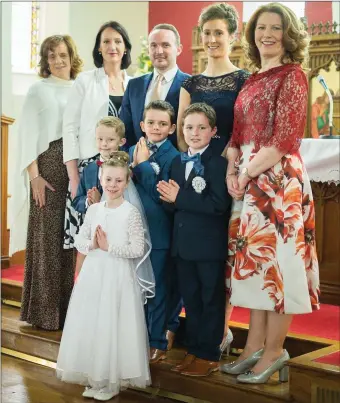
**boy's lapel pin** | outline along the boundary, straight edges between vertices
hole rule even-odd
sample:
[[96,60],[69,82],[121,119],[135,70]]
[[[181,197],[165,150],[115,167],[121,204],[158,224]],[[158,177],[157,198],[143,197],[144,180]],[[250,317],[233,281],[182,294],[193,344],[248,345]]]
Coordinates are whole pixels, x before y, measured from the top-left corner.
[[204,178],[200,176],[195,176],[192,181],[192,185],[196,193],[202,193],[202,192],[206,187],[206,182]]

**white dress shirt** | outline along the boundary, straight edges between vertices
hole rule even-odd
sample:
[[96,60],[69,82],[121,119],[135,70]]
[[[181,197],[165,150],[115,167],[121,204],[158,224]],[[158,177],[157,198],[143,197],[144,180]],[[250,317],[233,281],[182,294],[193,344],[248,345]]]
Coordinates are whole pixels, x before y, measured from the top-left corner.
[[[185,177],[186,181],[188,179],[192,169],[193,169],[194,163],[193,161],[189,161],[186,163],[185,172]],[[203,152],[208,148],[209,144],[208,145],[194,154],[193,155],[189,147],[188,152],[188,156],[190,156],[190,157],[198,153],[202,155]]]
[[[98,153],[95,142],[95,128],[98,121],[102,118],[108,116],[109,98],[109,84],[108,77],[103,68],[99,68],[81,73],[76,79],[69,96],[63,119],[63,156],[64,162],[76,159],[81,160],[95,156]],[[124,70],[124,79],[123,86],[125,91],[129,78]]]
[[[169,70],[163,74],[164,78],[163,78],[161,86],[162,86],[161,95],[161,100],[165,100],[168,93],[178,70],[178,66],[176,64],[176,66]],[[155,68],[153,75],[153,77],[148,88],[145,99],[145,107],[150,101],[152,91],[156,85],[157,83],[157,77],[162,73],[158,72]]]

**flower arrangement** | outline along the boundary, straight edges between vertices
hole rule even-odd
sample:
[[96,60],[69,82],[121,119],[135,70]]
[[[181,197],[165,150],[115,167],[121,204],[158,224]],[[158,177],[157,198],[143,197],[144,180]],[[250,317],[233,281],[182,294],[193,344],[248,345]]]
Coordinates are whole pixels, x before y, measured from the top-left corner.
[[135,76],[140,76],[144,74],[146,74],[153,71],[153,67],[150,59],[148,53],[148,47],[147,40],[145,37],[141,37],[141,44],[142,50],[137,60],[138,60],[138,65],[137,69],[135,73]]

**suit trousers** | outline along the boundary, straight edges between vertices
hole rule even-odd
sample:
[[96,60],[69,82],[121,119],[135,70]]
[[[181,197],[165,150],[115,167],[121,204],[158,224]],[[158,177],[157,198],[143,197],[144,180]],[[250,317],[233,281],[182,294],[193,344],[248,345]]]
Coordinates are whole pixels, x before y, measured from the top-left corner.
[[177,257],[177,267],[180,290],[182,295],[186,312],[186,343],[188,347],[188,353],[202,359],[217,362],[221,358],[220,345],[223,339],[224,327],[226,297],[225,286],[225,261],[190,261]]
[[181,294],[179,288],[178,275],[176,267],[176,261],[172,258],[167,266],[167,293],[166,324],[166,329],[176,333],[180,323],[179,318],[183,305]]
[[167,349],[167,342],[165,333],[166,331],[166,316],[167,294],[167,282],[166,278],[167,266],[169,264],[170,254],[168,249],[152,249],[150,256],[155,278],[155,297],[148,300],[145,306],[145,312],[150,346],[158,349],[165,350]]

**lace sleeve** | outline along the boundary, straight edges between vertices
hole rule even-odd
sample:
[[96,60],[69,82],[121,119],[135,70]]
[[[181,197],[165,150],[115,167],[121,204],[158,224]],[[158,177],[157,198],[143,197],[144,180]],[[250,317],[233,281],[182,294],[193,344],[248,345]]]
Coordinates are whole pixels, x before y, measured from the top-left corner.
[[192,86],[193,84],[192,77],[191,77],[187,78],[187,79],[183,81],[182,86],[190,95],[192,92]]
[[96,205],[93,205],[89,207],[85,216],[84,222],[80,229],[78,234],[75,237],[75,246],[78,251],[83,254],[87,255],[88,253],[91,249],[92,244],[91,233],[91,224],[94,211],[96,209]]
[[[239,139],[240,129],[240,124],[237,115],[236,104],[234,107],[234,117],[232,134],[230,139],[227,145],[228,148],[235,148],[239,149],[240,147]],[[237,104],[237,99],[236,102]]]
[[144,232],[142,220],[141,216],[137,208],[134,208],[129,217],[128,228],[128,237],[129,239],[127,245],[109,245],[108,252],[116,257],[125,258],[137,258],[142,256],[144,252]]
[[265,146],[268,147],[274,146],[285,153],[292,153],[299,149],[304,132],[307,110],[308,86],[306,76],[300,67],[296,67],[288,73],[282,83],[277,97],[273,130],[273,134]]

